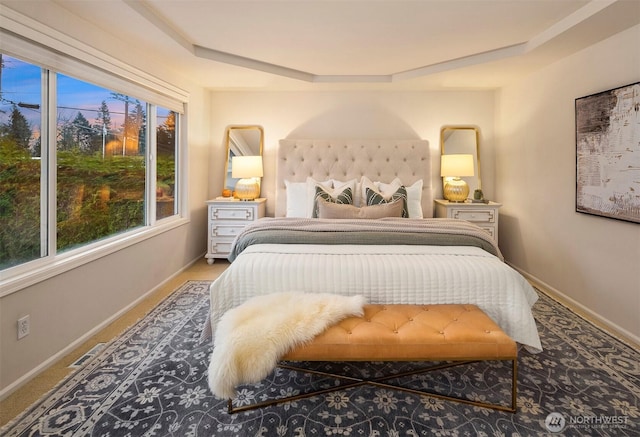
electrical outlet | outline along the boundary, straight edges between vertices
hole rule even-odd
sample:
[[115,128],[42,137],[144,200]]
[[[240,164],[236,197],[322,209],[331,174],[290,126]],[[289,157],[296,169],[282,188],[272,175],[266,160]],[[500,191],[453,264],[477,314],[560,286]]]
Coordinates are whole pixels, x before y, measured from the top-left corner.
[[18,340],[19,340],[30,334],[30,317],[31,316],[27,315],[25,316],[20,318],[17,323],[18,329]]

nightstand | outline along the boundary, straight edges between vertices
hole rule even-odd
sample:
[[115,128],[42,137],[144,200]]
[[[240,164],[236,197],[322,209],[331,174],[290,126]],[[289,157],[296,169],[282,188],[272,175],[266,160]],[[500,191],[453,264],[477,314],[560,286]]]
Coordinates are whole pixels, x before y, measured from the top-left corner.
[[498,244],[498,225],[499,213],[498,211],[502,204],[494,202],[484,203],[479,203],[465,202],[461,203],[447,201],[449,200],[436,199],[436,217],[451,218],[466,220],[472,222],[486,231],[495,239]]
[[265,209],[266,199],[261,198],[251,201],[217,200],[212,200],[206,201],[208,214],[208,245],[206,257],[208,264],[213,264],[216,258],[227,258],[230,253],[233,240],[245,226],[265,216]]

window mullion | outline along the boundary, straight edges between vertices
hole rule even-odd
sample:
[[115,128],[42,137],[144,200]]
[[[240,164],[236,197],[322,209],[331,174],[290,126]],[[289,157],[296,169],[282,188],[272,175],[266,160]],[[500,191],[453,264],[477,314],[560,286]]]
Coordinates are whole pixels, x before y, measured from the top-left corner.
[[[57,250],[57,145],[56,141],[57,117],[57,75],[48,70],[44,73],[43,89],[45,89],[47,118],[44,131],[46,134],[46,154],[47,158],[46,162],[47,172],[45,185],[47,190],[46,199],[47,204],[46,211],[48,254],[51,257],[55,257]],[[40,148],[44,150],[45,146]]]
[[[180,146],[186,143],[186,138],[182,138],[183,132],[182,134],[183,117],[176,113],[175,132],[176,149],[175,152],[175,172],[174,181],[175,185],[174,189],[174,193],[182,193],[179,195],[174,195],[174,214],[183,216],[188,209],[186,200],[187,196],[186,191],[182,194],[183,179],[183,175],[186,175],[186,171],[184,171],[183,167],[186,162],[186,148]],[[185,187],[187,185],[185,180],[184,185]]]
[[49,136],[48,127],[49,116],[48,105],[48,79],[49,71],[43,68],[41,71],[40,124],[40,221],[40,258],[47,257],[50,253],[48,233],[49,235],[49,229],[48,225],[49,221],[49,182],[48,178],[49,172],[49,155],[48,140]]
[[151,226],[155,224],[156,220],[156,214],[157,204],[156,197],[157,159],[157,137],[156,133],[157,123],[157,109],[155,105],[147,104],[147,111],[146,136],[147,141],[146,154],[145,158],[147,163],[146,168],[146,211],[147,217],[146,224]]

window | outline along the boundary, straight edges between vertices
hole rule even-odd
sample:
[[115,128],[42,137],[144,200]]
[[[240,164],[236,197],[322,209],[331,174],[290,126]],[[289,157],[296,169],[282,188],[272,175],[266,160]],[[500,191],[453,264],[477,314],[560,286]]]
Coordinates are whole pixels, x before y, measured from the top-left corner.
[[145,224],[145,187],[146,171],[145,142],[147,103],[67,76],[58,74],[57,79],[56,152],[57,182],[57,250],[62,251],[104,238]]
[[156,226],[156,222],[178,216],[177,175],[180,113],[126,94],[20,60],[14,57],[0,54],[0,242],[0,272],[39,259],[53,259],[70,251],[80,251],[85,247],[134,231]]
[[42,197],[41,189],[42,183],[41,137],[41,103],[42,99],[41,80],[41,68],[0,54],[0,210],[0,269],[37,259],[47,254],[46,241],[41,233]]
[[160,219],[168,217],[176,213],[175,193],[176,183],[176,147],[177,143],[176,130],[176,121],[178,117],[178,113],[159,107],[157,109],[156,134],[157,177],[156,186],[156,219]]

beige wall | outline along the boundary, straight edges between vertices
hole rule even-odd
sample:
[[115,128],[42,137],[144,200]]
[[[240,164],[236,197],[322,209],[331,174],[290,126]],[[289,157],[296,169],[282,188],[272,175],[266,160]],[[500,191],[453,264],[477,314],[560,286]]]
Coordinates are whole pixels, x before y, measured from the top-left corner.
[[214,150],[211,159],[210,197],[220,196],[223,180],[221,160],[225,157],[224,133],[226,126],[233,124],[257,124],[263,126],[265,134],[264,159],[265,164],[262,196],[267,198],[267,215],[273,215],[275,195],[275,156],[279,139],[285,138],[401,138],[412,139],[421,138],[429,141],[432,154],[433,187],[437,198],[441,198],[441,182],[439,176],[439,133],[442,126],[448,124],[476,124],[481,130],[481,156],[485,196],[494,196],[493,165],[495,158],[493,153],[494,91],[442,92],[384,92],[360,91],[328,92],[212,92],[212,146]]
[[640,225],[575,212],[575,139],[574,104],[576,98],[640,81],[640,27],[636,26],[569,57],[534,74],[514,85],[504,88],[497,94],[496,177],[497,199],[504,203],[500,218],[500,243],[507,259],[516,266],[635,338],[640,337]]
[[[206,215],[204,204],[208,194],[207,184],[210,158],[209,94],[184,78],[164,70],[162,65],[149,60],[122,41],[115,40],[93,28],[87,33],[81,22],[74,26],[74,17],[63,19],[64,13],[56,11],[61,14],[59,21],[67,32],[77,31],[78,35],[71,35],[79,40],[102,49],[112,56],[146,71],[153,71],[157,77],[182,88],[189,93],[187,132],[188,136],[187,169],[189,223],[54,277],[0,298],[0,397],[4,396],[43,367],[67,348],[110,319],[119,312],[203,255],[206,249]],[[31,321],[31,334],[21,340],[17,341],[17,319],[29,313]],[[37,17],[36,8],[31,12]]]

